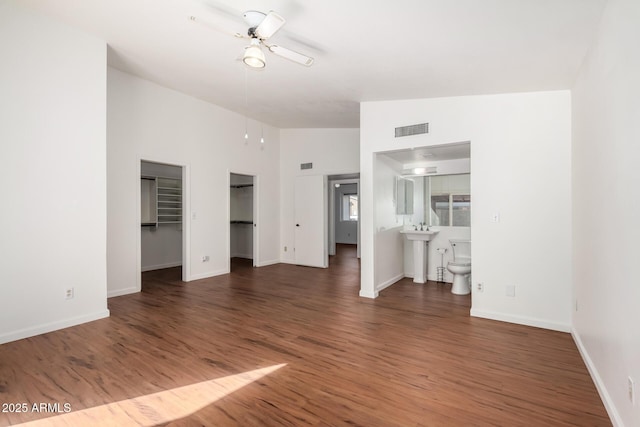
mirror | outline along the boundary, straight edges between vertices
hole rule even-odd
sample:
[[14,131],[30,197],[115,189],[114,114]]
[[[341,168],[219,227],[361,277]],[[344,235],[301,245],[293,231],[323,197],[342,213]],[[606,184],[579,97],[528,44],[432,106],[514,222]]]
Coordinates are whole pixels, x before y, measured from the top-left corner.
[[435,175],[431,176],[415,177],[417,191],[422,191],[421,198],[423,202],[423,209],[424,215],[422,222],[432,226],[452,226],[469,227],[471,217],[470,174],[457,174],[453,175]]
[[412,215],[414,212],[414,181],[410,179],[399,177],[396,178],[396,215]]

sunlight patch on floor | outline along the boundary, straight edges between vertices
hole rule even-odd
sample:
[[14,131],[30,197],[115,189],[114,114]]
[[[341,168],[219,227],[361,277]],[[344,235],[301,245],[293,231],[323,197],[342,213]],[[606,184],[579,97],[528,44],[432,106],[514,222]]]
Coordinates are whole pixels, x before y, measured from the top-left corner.
[[255,381],[281,368],[287,364],[279,364],[255,370],[164,391],[82,410],[20,424],[22,426],[92,426],[108,425],[115,426],[133,425],[150,426],[160,424],[187,417],[226,396]]

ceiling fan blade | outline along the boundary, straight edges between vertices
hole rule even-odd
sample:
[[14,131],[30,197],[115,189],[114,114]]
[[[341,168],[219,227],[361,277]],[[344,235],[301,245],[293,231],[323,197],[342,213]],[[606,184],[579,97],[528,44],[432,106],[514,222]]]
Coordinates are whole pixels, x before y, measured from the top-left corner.
[[249,38],[236,31],[233,31],[217,23],[211,21],[207,21],[192,15],[187,18],[193,22],[203,26],[209,29],[213,30],[238,38]]
[[266,15],[264,19],[258,26],[255,30],[255,35],[259,38],[263,40],[268,38],[274,35],[287,21],[279,15],[272,11]]
[[276,45],[267,45],[268,49],[273,53],[284,58],[308,67],[312,65],[314,61],[314,59],[305,55],[283,47]]

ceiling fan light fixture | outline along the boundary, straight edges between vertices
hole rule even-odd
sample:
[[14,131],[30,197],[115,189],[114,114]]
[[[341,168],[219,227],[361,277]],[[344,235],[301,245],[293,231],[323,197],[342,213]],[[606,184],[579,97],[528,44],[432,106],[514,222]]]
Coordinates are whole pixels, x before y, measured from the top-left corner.
[[266,64],[265,56],[259,45],[259,40],[252,38],[250,46],[246,48],[243,58],[243,62],[248,66],[252,68],[264,68]]

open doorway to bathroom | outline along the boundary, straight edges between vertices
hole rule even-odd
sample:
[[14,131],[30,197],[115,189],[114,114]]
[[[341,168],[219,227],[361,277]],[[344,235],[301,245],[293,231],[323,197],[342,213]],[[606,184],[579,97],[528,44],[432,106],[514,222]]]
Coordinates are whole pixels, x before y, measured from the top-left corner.
[[[140,211],[141,224],[140,247],[140,258],[141,274],[147,276],[151,275],[164,281],[183,281],[183,170],[181,166],[142,160],[140,164],[140,198],[141,202]],[[143,279],[142,283],[149,282]]]
[[[376,237],[377,263],[375,268],[380,269],[380,277],[390,276],[379,289],[392,285],[398,280],[398,275],[392,276],[386,271],[397,271],[401,268],[404,277],[414,279],[415,284],[439,285],[451,292],[455,274],[447,267],[460,260],[454,260],[452,241],[471,241],[471,211],[472,207],[471,180],[471,151],[470,141],[449,144],[429,146],[380,153],[376,154],[376,182],[382,183],[376,188],[376,199],[390,201],[386,203],[379,203],[375,227],[378,232]],[[424,246],[424,251],[416,247],[416,243],[404,234],[408,230],[422,230],[434,232]],[[471,271],[471,253],[464,256]],[[469,273],[464,276],[469,284],[471,278]],[[467,295],[471,289],[468,285],[464,291]],[[397,253],[404,254],[399,260]],[[459,276],[461,272],[453,268]],[[461,294],[459,290],[452,293]]]
[[255,267],[257,264],[257,226],[256,222],[257,194],[257,189],[256,176],[236,173],[230,173],[229,210],[230,225],[229,234],[229,251],[230,259],[229,270],[233,271],[238,268],[243,267]]

